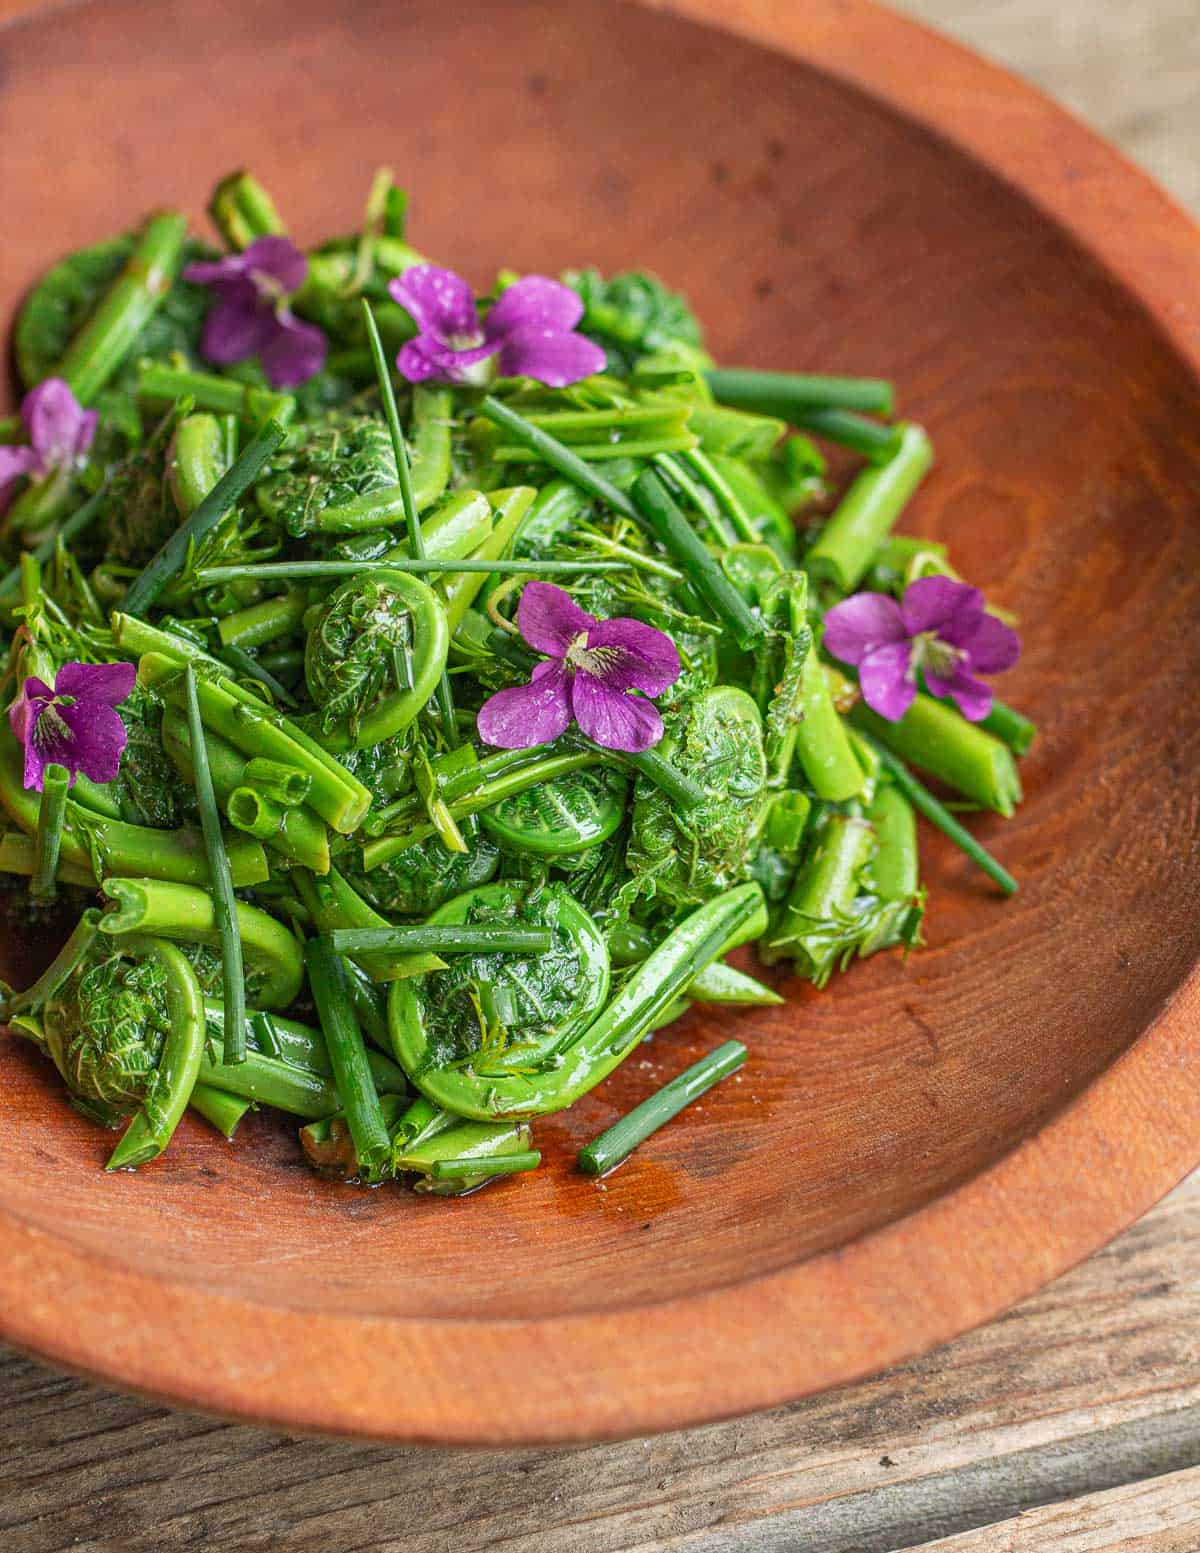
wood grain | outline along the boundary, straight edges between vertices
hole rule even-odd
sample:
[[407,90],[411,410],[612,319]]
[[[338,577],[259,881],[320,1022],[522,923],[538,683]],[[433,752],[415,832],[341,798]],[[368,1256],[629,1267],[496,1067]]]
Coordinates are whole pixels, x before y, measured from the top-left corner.
[[[539,1136],[550,1168],[460,1205],[339,1188],[309,1176],[284,1130],[260,1118],[228,1149],[191,1125],[154,1169],[117,1181],[98,1172],[103,1140],[53,1098],[43,1069],[23,1051],[0,1050],[0,1326],[15,1341],[153,1393],[289,1425],[420,1440],[565,1440],[666,1427],[795,1396],[893,1361],[986,1317],[1080,1258],[1158,1197],[1200,1154],[1198,1035],[1200,705],[1192,692],[1200,665],[1200,248],[1189,224],[1119,159],[1031,91],[858,0],[689,0],[657,11],[601,3],[273,0],[108,0],[0,31],[0,185],[6,190],[0,300],[11,300],[54,252],[128,222],[169,193],[197,213],[215,175],[250,159],[306,235],[354,223],[368,156],[410,169],[419,242],[472,268],[647,263],[693,294],[725,358],[894,375],[908,412],[930,424],[942,463],[911,517],[1025,618],[1026,653],[1010,689],[1043,723],[1019,819],[979,829],[1022,874],[1022,895],[1002,906],[947,847],[929,841],[930,948],[905,966],[881,957],[823,996],[790,985],[788,1007],[737,1023],[753,1054],[741,1083],[725,1086],[601,1188],[569,1167],[576,1144],[728,1028],[694,1017]],[[679,10],[771,43],[771,51],[680,21]],[[53,202],[37,168],[56,167]]]
[[[1002,1319],[931,1355],[857,1386],[750,1419],[620,1444],[567,1451],[421,1452],[279,1437],[157,1408],[61,1377],[13,1356],[0,1363],[0,1548],[6,1553],[174,1553],[200,1546],[208,1553],[445,1553],[483,1553],[645,1553],[664,1548],[708,1553],[885,1553],[988,1526],[969,1552],[1008,1553],[989,1529],[1048,1504],[1068,1527],[1063,1500],[1101,1496],[1082,1526],[1123,1526],[1106,1495],[1148,1475],[1166,1481],[1159,1496],[1128,1499],[1123,1515],[1179,1514],[1171,1498],[1192,1487],[1200,1451],[1200,1175],[1105,1251]],[[1014,1553],[1060,1549],[1047,1529],[1042,1541],[1013,1542]],[[1138,1553],[1177,1553],[1168,1543]]]

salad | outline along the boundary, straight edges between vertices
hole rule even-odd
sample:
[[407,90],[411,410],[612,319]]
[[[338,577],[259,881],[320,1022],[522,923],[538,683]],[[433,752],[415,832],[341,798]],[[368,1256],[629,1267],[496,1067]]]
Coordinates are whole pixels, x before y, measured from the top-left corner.
[[[942,830],[1007,894],[1017,884],[961,823],[964,807],[1012,815],[1034,725],[995,697],[987,679],[1018,658],[1013,622],[956,573],[942,545],[893,532],[933,460],[926,432],[896,418],[887,381],[717,367],[687,302],[650,274],[499,275],[483,295],[408,244],[405,197],[386,170],[375,177],[361,231],[302,251],[263,186],[243,171],[219,184],[210,207],[218,248],[170,209],[56,263],[22,304],[13,334],[21,413],[0,425],[6,718],[0,719],[0,865],[9,919],[75,925],[31,987],[2,989],[4,1021],[53,1062],[76,1108],[119,1133],[108,1168],[140,1168],[162,1153],[189,1108],[228,1139],[257,1106],[295,1117],[304,1154],[318,1171],[369,1185],[392,1179],[447,1196],[538,1168],[537,1118],[569,1106],[696,1002],[739,1009],[778,1003],[789,975],[821,986],[865,956],[918,946],[926,900],[918,872],[917,814]],[[748,1056],[729,1040],[581,1150],[578,1167],[599,1176]]]

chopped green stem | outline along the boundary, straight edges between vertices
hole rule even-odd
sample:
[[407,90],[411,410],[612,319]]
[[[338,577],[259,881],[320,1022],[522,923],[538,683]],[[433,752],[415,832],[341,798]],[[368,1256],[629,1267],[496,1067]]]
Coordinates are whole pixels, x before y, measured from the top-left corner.
[[90,404],[124,362],[142,330],[172,287],[181,259],[187,224],[185,215],[169,211],[151,215],[121,273],[71,343],[58,364],[55,375],[65,378],[80,403]]
[[683,571],[688,580],[719,620],[729,628],[740,646],[750,648],[762,637],[763,625],[700,538],[657,474],[647,471],[640,476],[634,487],[634,500],[646,523]]
[[312,561],[250,563],[199,569],[195,575],[196,587],[203,588],[233,581],[253,579],[278,580],[361,576],[375,573],[452,574],[555,576],[583,576],[613,573],[627,573],[633,569],[629,562],[618,560],[548,560],[462,559],[426,557],[420,559],[402,558],[373,561]]
[[739,1041],[728,1041],[691,1066],[581,1149],[577,1157],[579,1169],[589,1176],[602,1176],[624,1161],[635,1148],[719,1082],[738,1070],[746,1060],[747,1050]]
[[665,472],[705,521],[719,544],[730,548],[738,538],[715,501],[711,508],[704,501],[703,484],[697,481],[686,463],[680,458],[672,456],[660,456],[654,460],[656,467]]
[[908,711],[898,722],[886,721],[860,701],[851,712],[851,721],[906,761],[916,765],[972,801],[1010,818],[1021,797],[1020,779],[1012,753],[1001,740],[964,718],[952,704],[919,693]]
[[298,701],[277,678],[240,645],[229,644],[223,647],[222,653],[227,665],[241,674],[257,681],[267,688],[277,702],[291,709],[298,707]]
[[30,880],[30,894],[36,900],[47,901],[54,898],[65,821],[70,775],[66,768],[56,763],[45,765],[35,840],[34,867]]
[[345,966],[325,941],[319,938],[310,940],[306,950],[310,984],[320,1019],[341,1100],[362,1173],[370,1179],[383,1171],[391,1156],[391,1141],[377,1091],[373,1081],[362,1036],[349,997]]
[[[185,827],[175,831],[158,830],[109,818],[68,800],[59,873],[64,882],[88,882],[95,886],[103,876],[144,876],[187,883],[208,884],[209,874],[203,847],[194,830]],[[0,805],[31,839],[37,830],[37,796],[23,787],[23,751],[4,718],[0,720]],[[232,837],[228,850],[235,883],[240,889],[262,883],[270,873],[261,844],[249,837]],[[66,867],[78,872],[68,881]],[[13,853],[14,862],[25,854]]]
[[124,601],[125,612],[132,615],[143,614],[155,601],[164,588],[182,569],[191,551],[222,519],[259,477],[284,438],[283,428],[277,421],[270,421],[190,516],[172,535],[130,586]]
[[904,431],[900,427],[881,424],[848,410],[838,409],[804,411],[798,415],[795,424],[818,436],[846,447],[862,455],[875,464],[884,464],[895,455],[901,444]]
[[799,414],[814,410],[840,409],[889,416],[894,412],[894,392],[891,382],[877,379],[785,373],[736,368],[708,369],[704,374],[715,398],[721,403],[740,409],[779,417],[795,425]]
[[209,216],[230,247],[242,251],[259,237],[270,235],[286,235],[286,228],[272,198],[260,182],[245,170],[239,170],[225,177],[216,187],[208,208]]
[[[350,834],[358,827],[370,807],[371,795],[333,756],[295,724],[234,683],[223,679],[218,682],[203,680],[197,684],[198,699],[206,725],[248,756],[266,756],[297,768],[312,778],[308,805],[337,830]],[[142,683],[156,692],[169,706],[184,707],[183,677],[178,662],[154,651],[143,655],[138,669]]]
[[736,494],[717,468],[704,452],[697,450],[682,455],[682,460],[694,470],[714,497],[721,511],[727,516],[740,539],[748,543],[758,543],[759,535]]
[[551,947],[551,932],[545,928],[512,928],[495,925],[466,926],[417,924],[410,926],[358,929],[335,929],[327,935],[332,949],[338,954],[357,954],[365,952],[433,952],[437,954],[507,952],[527,954],[547,953]]
[[221,817],[214,794],[199,704],[194,666],[189,662],[185,670],[184,689],[192,756],[194,784],[212,885],[212,900],[221,949],[225,1022],[224,1062],[234,1066],[245,1059],[245,989],[242,947],[238,921],[238,908],[222,831]]
[[874,829],[866,820],[851,814],[833,812],[827,817],[816,851],[796,880],[784,908],[772,932],[768,948],[772,957],[783,954],[793,958],[798,970],[821,987],[843,957],[857,947],[858,939],[853,907],[859,895],[863,871],[874,851]]
[[785,1003],[784,998],[763,983],[721,960],[715,960],[690,981],[686,989],[686,998],[701,1002],[729,1006],[776,1006]]
[[[330,860],[328,835],[323,821],[308,805],[286,803],[276,798],[284,806],[278,830],[263,839],[271,851],[322,874],[328,871]],[[227,807],[235,790],[248,785],[268,798],[275,796],[248,776],[252,762],[229,742],[208,730],[205,737],[214,789],[219,802]],[[186,718],[177,707],[168,706],[164,712],[162,734],[164,749],[187,781],[193,781],[190,738]],[[305,773],[295,771],[292,775],[302,783],[310,780]]]
[[[326,935],[337,929],[387,929],[392,925],[362,898],[335,868],[331,867],[326,876],[316,879],[298,871],[295,877],[296,886],[320,932]],[[431,952],[373,955],[369,953],[353,955],[362,971],[374,981],[389,981],[446,968],[446,962]]]
[[226,444],[224,429],[215,416],[204,412],[185,416],[176,428],[169,455],[168,468],[170,485],[177,509],[184,518],[190,517],[215,485],[228,466],[225,456]]
[[[501,800],[572,772],[597,764],[599,758],[591,750],[553,754],[518,766],[453,801],[446,800],[452,817],[457,821],[490,807]],[[367,842],[363,848],[363,867],[369,871],[392,859],[411,846],[433,834],[433,826],[414,815],[411,822],[402,834],[384,836]]]
[[260,1104],[272,1107],[300,1117],[312,1119],[330,1115],[340,1109],[340,1096],[333,1081],[312,1071],[256,1051],[248,1051],[241,1063],[227,1064],[206,1046],[200,1062],[199,1077],[203,1084]]
[[877,552],[933,462],[932,447],[924,430],[917,425],[905,425],[896,452],[886,463],[871,467],[856,478],[806,556],[805,567],[816,580],[842,593],[853,592],[869,568]]
[[826,676],[814,645],[810,649],[801,672],[801,699],[803,715],[796,727],[795,751],[805,775],[817,796],[836,803],[860,795],[863,787],[863,771],[856,758],[842,720],[834,706]]
[[[256,1052],[327,1079],[333,1077],[333,1068],[322,1031],[263,1009],[248,1012],[246,1027],[248,1052]],[[405,1093],[407,1086],[403,1072],[391,1058],[378,1051],[368,1051],[367,1055],[373,1078],[380,1093]],[[222,1004],[213,999],[205,999],[205,1014],[210,1033],[223,1040],[224,1024]]]
[[915,809],[958,845],[1008,896],[1017,892],[1018,885],[1016,880],[912,774],[900,759],[882,745],[877,745],[881,761],[886,766],[894,781]]
[[291,766],[265,758],[255,757],[247,762],[241,779],[285,807],[295,807],[305,802],[311,787],[311,776]]
[[218,634],[224,648],[237,647],[244,650],[257,649],[297,630],[309,605],[304,593],[297,589],[290,589],[285,594],[254,604],[225,616],[218,623]]
[[541,1164],[542,1155],[536,1149],[491,1157],[465,1157],[438,1159],[432,1164],[432,1179],[439,1182],[469,1177],[480,1180],[533,1171]]
[[1018,711],[997,699],[993,699],[991,712],[976,726],[1000,739],[1018,757],[1025,755],[1037,735],[1037,725]]
[[139,399],[156,406],[170,406],[185,397],[190,398],[197,409],[220,415],[231,415],[258,425],[274,421],[286,427],[294,418],[298,407],[293,396],[240,382],[236,380],[152,360],[138,363],[137,395]]
[[248,1111],[253,1110],[253,1101],[226,1093],[209,1085],[198,1082],[194,1085],[188,1105],[227,1139],[232,1139],[240,1123]]
[[642,752],[614,752],[585,740],[587,747],[594,750],[610,763],[630,768],[654,783],[685,812],[698,806],[707,796],[703,788],[689,776],[671,763],[655,747]]
[[616,512],[639,524],[643,521],[629,497],[593,470],[590,465],[562,442],[540,429],[489,394],[483,399],[478,412],[507,432],[551,467],[585,491],[604,502]]
[[243,786],[234,789],[226,800],[225,811],[230,823],[243,832],[267,840],[278,834],[281,829],[286,812],[283,807],[254,788]]

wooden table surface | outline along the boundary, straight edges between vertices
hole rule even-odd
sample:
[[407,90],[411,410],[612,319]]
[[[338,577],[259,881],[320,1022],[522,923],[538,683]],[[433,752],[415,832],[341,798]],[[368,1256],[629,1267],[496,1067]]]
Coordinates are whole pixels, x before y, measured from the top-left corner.
[[[1200,1172],[1091,1261],[1003,1318],[931,1355],[849,1389],[753,1417],[673,1435],[569,1451],[446,1452],[385,1449],[284,1437],[175,1412],[102,1390],[0,1349],[0,1553],[164,1553],[183,1548],[215,1553],[440,1553],[502,1548],[505,1553],[741,1553],[1102,1553],[1200,1553]],[[1193,209],[1200,209],[1200,37],[1193,0],[910,0],[905,9],[1007,62],[1082,113],[1151,170]]]

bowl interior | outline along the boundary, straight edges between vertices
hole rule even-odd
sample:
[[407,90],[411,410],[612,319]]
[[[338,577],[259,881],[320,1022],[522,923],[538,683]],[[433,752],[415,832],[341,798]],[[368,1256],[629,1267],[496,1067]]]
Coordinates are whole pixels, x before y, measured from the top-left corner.
[[[931,428],[940,461],[905,526],[948,542],[960,570],[1021,617],[1026,652],[1003,693],[1038,718],[1043,734],[1023,766],[1028,801],[1010,823],[982,817],[974,827],[1022,880],[1008,904],[934,833],[921,839],[931,906],[924,952],[873,959],[821,994],[786,982],[787,1006],[757,1015],[696,1014],[656,1039],[575,1109],[536,1128],[550,1164],[535,1176],[453,1204],[321,1183],[304,1167],[290,1129],[256,1116],[231,1145],[189,1119],[164,1159],[136,1176],[103,1175],[109,1140],[65,1106],[45,1063],[0,1039],[0,1201],[20,1218],[117,1261],[273,1304],[365,1313],[513,1317],[617,1308],[707,1290],[781,1267],[902,1215],[986,1166],[1061,1106],[1137,1037],[1195,961],[1200,942],[1193,791],[1200,703],[1194,692],[1200,647],[1200,392],[1136,306],[1030,204],[942,142],[803,66],[663,14],[598,0],[330,5],[327,0],[106,0],[0,31],[0,177],[5,211],[0,280],[4,317],[49,260],[171,201],[199,216],[214,178],[241,163],[261,174],[303,239],[354,227],[372,167],[391,163],[411,190],[412,241],[485,285],[496,268],[649,267],[692,296],[723,361],[892,376],[905,413]],[[749,1065],[600,1186],[572,1172],[573,1150],[652,1087],[730,1033],[751,1047]],[[9,943],[9,969],[45,946]]]

